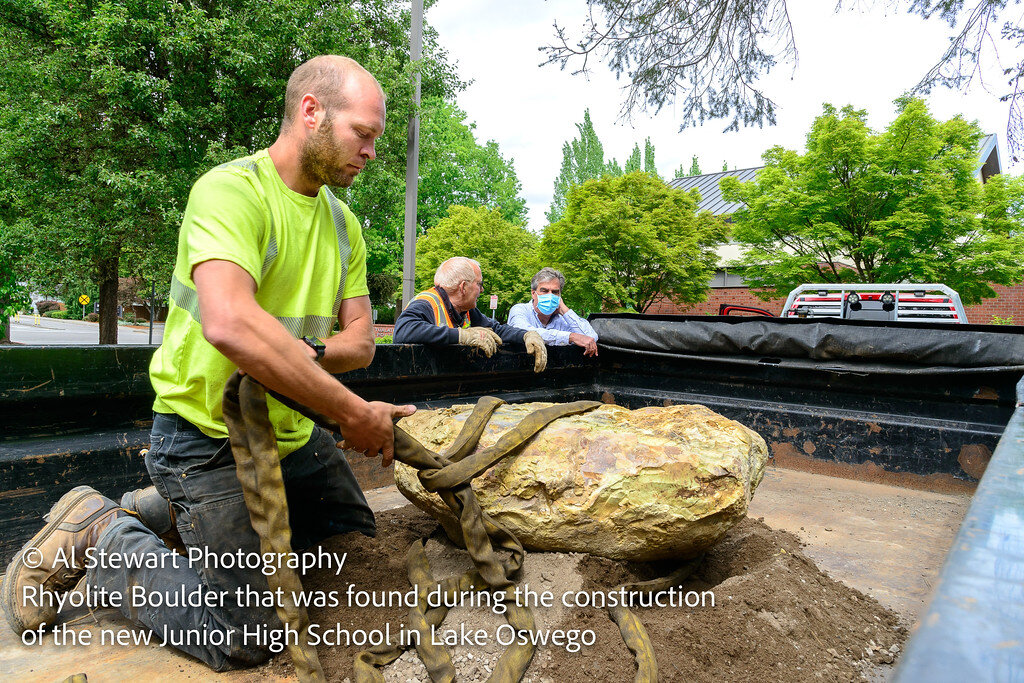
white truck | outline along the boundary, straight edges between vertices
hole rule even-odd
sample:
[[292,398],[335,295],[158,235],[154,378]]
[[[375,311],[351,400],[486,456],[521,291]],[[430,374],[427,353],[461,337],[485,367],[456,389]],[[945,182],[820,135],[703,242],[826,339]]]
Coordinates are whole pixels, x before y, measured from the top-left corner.
[[791,291],[783,307],[781,317],[788,318],[826,317],[848,319],[963,324],[968,322],[965,310],[957,292],[942,284],[804,284]]

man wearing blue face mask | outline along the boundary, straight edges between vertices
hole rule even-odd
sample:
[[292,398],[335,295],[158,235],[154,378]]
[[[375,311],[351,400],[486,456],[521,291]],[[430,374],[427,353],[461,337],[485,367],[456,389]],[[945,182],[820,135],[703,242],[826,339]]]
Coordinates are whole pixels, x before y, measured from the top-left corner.
[[583,348],[585,356],[594,356],[598,355],[597,342],[598,335],[590,324],[567,307],[561,297],[565,281],[564,275],[559,271],[545,266],[532,278],[531,285],[532,302],[516,304],[511,308],[508,319],[508,324],[521,329],[536,331],[548,345],[565,345],[574,344]]

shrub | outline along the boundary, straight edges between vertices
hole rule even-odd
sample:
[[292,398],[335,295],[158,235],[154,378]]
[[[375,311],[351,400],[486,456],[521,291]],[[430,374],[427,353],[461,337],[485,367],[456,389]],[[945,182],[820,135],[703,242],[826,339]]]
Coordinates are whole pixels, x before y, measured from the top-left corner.
[[66,306],[63,302],[50,300],[44,300],[36,303],[36,307],[40,315],[44,315],[50,311],[58,311],[65,310]]
[[996,315],[992,315],[991,324],[996,325],[1014,325],[1014,319],[1012,315],[1005,317],[1001,317]]
[[91,312],[86,315],[85,320],[89,322],[98,322],[99,318],[99,313]]
[[68,320],[71,319],[81,319],[81,313],[73,310],[50,310],[43,314],[43,317]]
[[376,308],[377,314],[376,324],[387,325],[394,324],[396,314],[394,308],[379,307]]
[[393,335],[386,335],[384,336],[374,338],[376,344],[393,344]]

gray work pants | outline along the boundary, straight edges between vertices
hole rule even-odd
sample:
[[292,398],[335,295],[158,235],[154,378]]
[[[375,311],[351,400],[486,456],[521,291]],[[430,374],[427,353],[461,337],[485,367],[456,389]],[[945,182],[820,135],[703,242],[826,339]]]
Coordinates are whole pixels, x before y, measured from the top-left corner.
[[[226,566],[225,556],[250,558],[260,554],[260,542],[250,522],[228,441],[211,438],[177,415],[155,414],[146,466],[156,487],[175,509],[177,528],[186,546],[211,561],[190,562],[186,556],[176,555],[135,517],[124,516],[109,526],[98,539],[97,550],[110,558],[135,558],[136,568],[114,567],[111,561],[95,563],[87,573],[87,586],[123,595],[122,613],[135,623],[153,629],[156,644],[169,637],[170,643],[219,671],[258,664],[269,658],[268,646],[254,638],[244,643],[243,629],[281,628],[273,607],[254,606],[252,599],[237,601],[237,589],[269,590],[262,566]],[[354,531],[375,536],[375,519],[348,464],[330,432],[316,426],[309,442],[280,461],[287,494],[293,549],[299,551],[333,535]],[[195,591],[219,593],[213,605],[156,607],[151,604],[174,605]],[[141,606],[131,607],[130,594],[133,586],[143,586],[147,594],[158,594]]]

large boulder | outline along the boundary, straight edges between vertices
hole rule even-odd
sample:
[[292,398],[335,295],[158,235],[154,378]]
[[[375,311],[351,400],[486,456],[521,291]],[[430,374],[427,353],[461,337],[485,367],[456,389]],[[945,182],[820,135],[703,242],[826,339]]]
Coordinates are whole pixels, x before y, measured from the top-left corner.
[[[691,556],[702,552],[745,516],[751,495],[761,479],[767,459],[766,443],[757,433],[700,405],[679,405],[631,410],[615,405],[603,405],[588,413],[556,419],[522,447],[477,477],[472,485],[483,510],[519,538],[527,549],[546,551],[583,552],[617,559],[648,560]],[[434,452],[442,452],[452,443],[474,406],[458,405],[450,408],[418,412],[400,421],[398,425]],[[413,468],[396,462],[395,479],[404,496],[440,521],[453,541],[462,542],[458,522],[438,495],[424,491]],[[504,404],[495,411],[476,449],[490,446],[530,412],[552,403]]]

